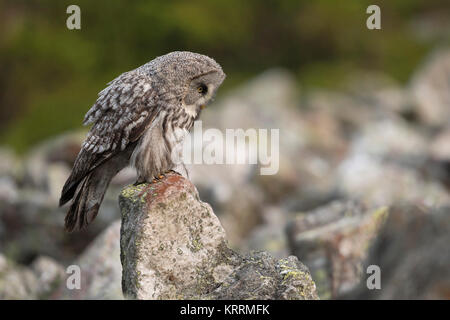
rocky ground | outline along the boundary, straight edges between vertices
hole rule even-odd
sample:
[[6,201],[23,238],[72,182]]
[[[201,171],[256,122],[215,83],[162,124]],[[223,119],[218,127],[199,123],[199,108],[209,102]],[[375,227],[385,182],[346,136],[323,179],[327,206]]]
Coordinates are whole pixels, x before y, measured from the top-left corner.
[[[221,97],[202,114],[203,128],[253,128],[280,129],[280,169],[276,175],[261,176],[258,165],[188,165],[191,180],[198,190],[202,200],[210,204],[224,229],[231,248],[244,256],[254,250],[263,250],[272,256],[271,272],[275,272],[277,261],[295,255],[310,271],[320,298],[449,298],[449,275],[450,257],[447,249],[449,229],[450,197],[450,51],[442,49],[432,54],[417,70],[407,85],[401,86],[385,76],[377,74],[359,75],[335,91],[317,89],[301,90],[286,70],[270,70]],[[119,229],[120,210],[117,199],[123,186],[134,182],[134,171],[124,170],[113,181],[96,220],[86,231],[70,234],[63,233],[63,222],[66,208],[57,208],[59,194],[86,132],[78,132],[64,135],[43,143],[21,158],[8,148],[0,148],[0,299],[122,298]],[[79,265],[84,275],[81,290],[68,290],[65,285],[66,267],[73,264]],[[366,285],[366,267],[372,264],[380,265],[382,275],[382,290],[368,291]]]

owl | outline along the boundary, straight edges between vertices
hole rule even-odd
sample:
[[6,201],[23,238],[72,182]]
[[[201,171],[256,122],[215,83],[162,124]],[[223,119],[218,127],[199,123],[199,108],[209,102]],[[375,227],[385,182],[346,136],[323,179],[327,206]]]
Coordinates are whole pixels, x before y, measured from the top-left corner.
[[124,73],[109,83],[107,87],[99,93],[95,103],[85,116],[83,124],[92,126],[74,163],[73,168],[62,190],[60,201],[60,207],[70,201],[70,207],[65,219],[65,228],[68,232],[85,228],[96,216],[110,181],[120,170],[129,165],[133,166],[137,173],[137,183],[150,182],[163,177],[165,173],[174,169],[177,165],[172,156],[172,151],[184,138],[200,115],[201,111],[210,101],[226,77],[220,65],[210,57],[192,52],[173,52],[159,57],[136,69]]

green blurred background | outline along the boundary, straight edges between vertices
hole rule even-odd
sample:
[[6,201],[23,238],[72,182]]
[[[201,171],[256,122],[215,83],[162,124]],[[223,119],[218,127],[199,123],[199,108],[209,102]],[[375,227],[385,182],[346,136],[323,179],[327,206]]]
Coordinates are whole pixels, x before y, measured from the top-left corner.
[[[96,99],[96,94],[111,80],[121,73],[135,68],[158,56],[174,50],[189,50],[212,56],[222,65],[228,76],[221,94],[261,71],[273,67],[286,67],[295,74],[303,88],[318,87],[338,88],[347,75],[356,72],[381,71],[402,83],[406,82],[414,69],[429,52],[438,45],[449,42],[450,0],[411,0],[389,1],[357,0],[335,1],[316,0],[312,1],[296,0],[263,1],[259,0],[177,1],[67,1],[45,0],[35,1],[13,0],[0,2],[0,144],[6,144],[22,152],[43,139],[68,130],[81,127],[82,117]],[[382,30],[367,30],[366,25],[366,9],[371,3],[381,6]],[[75,3],[81,7],[81,30],[67,30],[66,25],[66,7]]]

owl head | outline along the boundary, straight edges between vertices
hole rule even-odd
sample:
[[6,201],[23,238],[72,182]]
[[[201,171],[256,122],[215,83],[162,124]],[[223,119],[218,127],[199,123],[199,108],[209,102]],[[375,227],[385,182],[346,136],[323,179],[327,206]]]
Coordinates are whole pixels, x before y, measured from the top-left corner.
[[221,67],[215,60],[207,56],[195,53],[184,51],[176,51],[157,58],[153,61],[156,73],[165,83],[164,87],[169,89],[176,97],[180,106],[184,108],[187,113],[195,117],[199,114],[201,110],[209,103],[224,80],[226,76]]

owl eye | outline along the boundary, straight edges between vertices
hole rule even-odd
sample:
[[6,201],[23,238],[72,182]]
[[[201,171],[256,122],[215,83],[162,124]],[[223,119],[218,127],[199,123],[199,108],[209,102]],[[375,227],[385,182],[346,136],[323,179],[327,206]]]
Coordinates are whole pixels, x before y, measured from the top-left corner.
[[206,94],[208,89],[206,85],[202,84],[197,87],[197,91],[201,94]]

